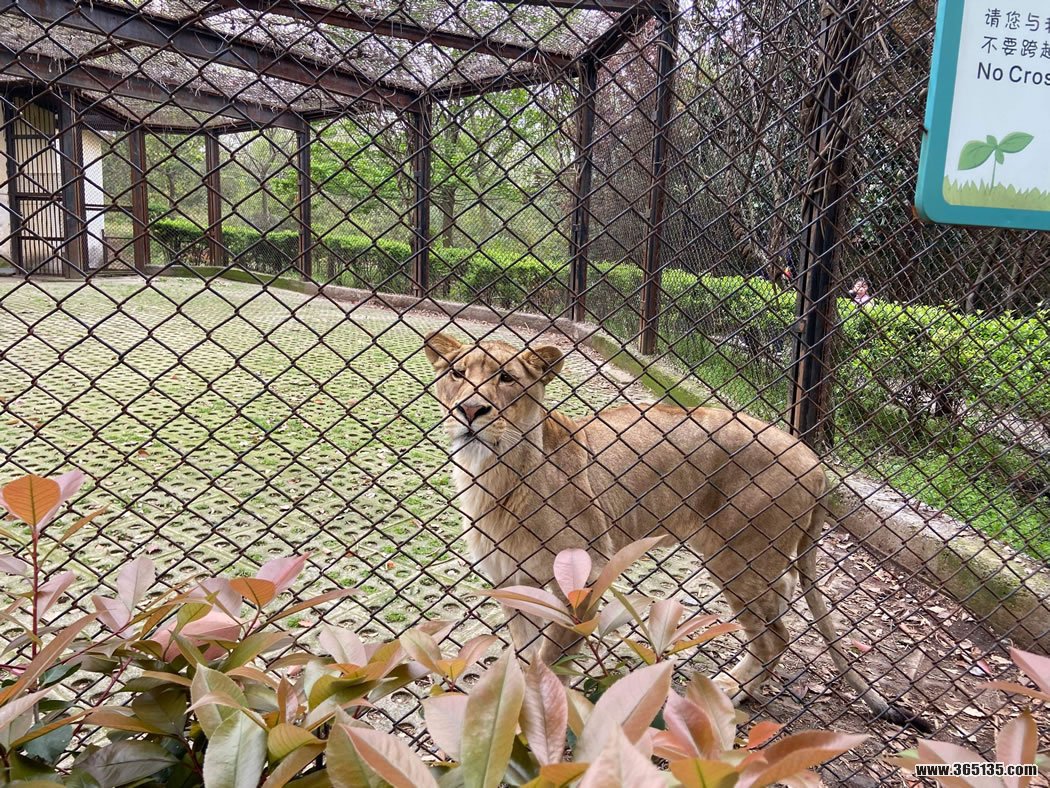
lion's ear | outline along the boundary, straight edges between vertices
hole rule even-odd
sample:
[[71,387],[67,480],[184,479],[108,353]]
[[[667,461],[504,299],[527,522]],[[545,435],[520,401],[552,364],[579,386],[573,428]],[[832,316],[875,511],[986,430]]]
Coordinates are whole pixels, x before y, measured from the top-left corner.
[[436,370],[443,369],[451,364],[456,355],[463,346],[460,342],[439,331],[431,332],[426,338],[424,347],[427,358]]
[[541,372],[541,383],[547,384],[559,373],[563,365],[564,356],[561,350],[553,346],[545,346],[536,348],[530,348],[529,362]]

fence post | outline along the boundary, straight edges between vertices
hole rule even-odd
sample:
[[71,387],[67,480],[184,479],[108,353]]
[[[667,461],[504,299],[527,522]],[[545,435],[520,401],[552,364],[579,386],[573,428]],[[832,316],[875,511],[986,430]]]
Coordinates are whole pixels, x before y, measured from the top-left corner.
[[296,210],[296,218],[298,225],[298,258],[296,266],[305,281],[310,281],[313,276],[312,255],[313,245],[311,199],[313,190],[312,183],[311,158],[312,129],[309,121],[304,121],[303,126],[296,132],[297,148],[296,166],[298,187],[298,200]]
[[855,78],[861,58],[861,23],[866,0],[827,0],[823,5],[823,25],[820,36],[821,61],[815,86],[810,98],[806,127],[809,152],[807,178],[803,194],[802,219],[802,245],[799,256],[799,294],[796,310],[798,332],[795,339],[789,397],[791,430],[816,449],[830,436],[829,385],[829,338],[835,323],[836,305],[831,289],[837,259],[839,218],[844,193],[843,182],[848,170],[849,125],[854,106]]
[[579,82],[579,96],[577,104],[578,128],[576,177],[574,194],[571,231],[569,299],[569,307],[572,321],[583,322],[586,315],[586,295],[589,255],[590,204],[593,179],[593,152],[598,62],[593,58],[587,58],[582,67]]
[[644,255],[639,350],[644,355],[653,354],[656,349],[659,319],[659,296],[661,276],[661,246],[666,193],[667,143],[672,97],[672,74],[677,46],[677,23],[675,10],[662,3],[655,16],[660,26],[658,62],[658,80],[656,88],[656,116],[654,120],[654,136],[652,150],[652,179],[649,196],[646,245]]
[[146,139],[144,127],[140,125],[132,129],[128,138],[129,150],[129,160],[132,179],[132,192],[131,190],[134,266],[136,271],[144,273],[150,264],[151,242],[149,231],[148,188],[147,177],[148,165],[146,149]]
[[86,202],[84,177],[82,127],[76,105],[76,96],[71,93],[63,93],[59,100],[58,123],[60,162],[64,246],[62,254],[63,272],[65,277],[72,277],[79,273],[86,276],[89,266],[87,239]]
[[429,255],[432,241],[430,227],[433,117],[433,106],[430,97],[421,97],[418,102],[409,112],[411,128],[411,156],[414,191],[414,202],[411,216],[412,226],[412,252],[411,275],[413,293],[418,297],[426,297],[430,290],[430,266]]
[[214,266],[224,266],[226,262],[226,253],[222,236],[222,209],[219,134],[208,129],[205,133],[205,170],[204,179],[207,195],[207,223],[206,236],[210,263]]

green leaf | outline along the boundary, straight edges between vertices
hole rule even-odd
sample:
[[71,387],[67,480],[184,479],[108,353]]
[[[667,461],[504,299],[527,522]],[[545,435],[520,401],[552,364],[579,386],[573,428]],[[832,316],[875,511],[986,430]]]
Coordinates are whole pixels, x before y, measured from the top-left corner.
[[304,729],[288,723],[281,723],[269,730],[267,740],[269,755],[274,762],[279,761],[297,749],[305,745],[320,742],[317,738]]
[[72,738],[73,729],[72,725],[64,725],[29,741],[24,746],[24,751],[29,755],[53,766],[66,750]]
[[122,740],[91,752],[76,762],[76,767],[93,777],[101,786],[122,786],[156,774],[175,762],[174,756],[158,744],[152,742],[129,740]]
[[1033,135],[1020,132],[1014,132],[1006,136],[998,145],[998,150],[1007,153],[1017,153],[1023,151],[1034,139]]
[[205,756],[203,772],[205,784],[210,788],[257,788],[265,766],[267,750],[267,734],[245,714],[236,711],[216,729],[210,737]]
[[[247,700],[239,686],[228,676],[216,670],[200,665],[192,681],[191,694],[192,702],[196,704],[209,695],[222,694],[247,707]],[[235,709],[212,703],[202,705],[194,710],[206,736],[210,739],[216,730],[225,721],[237,713]]]
[[958,166],[958,170],[966,170],[973,169],[980,166],[985,163],[995,150],[994,146],[985,142],[971,141],[966,144],[961,153]]
[[362,758],[347,734],[345,726],[337,725],[332,729],[326,750],[327,773],[333,788],[377,788],[383,784],[382,780]]
[[131,702],[131,709],[139,720],[154,729],[172,735],[181,735],[185,729],[188,704],[185,689],[178,687],[168,687],[168,688],[153,690],[138,696]]
[[1003,164],[1005,160],[1005,155],[1002,150],[995,150],[995,160],[997,164]]
[[998,148],[999,144],[996,137],[992,135],[986,135],[986,143],[993,148]]
[[511,756],[520,711],[523,703],[525,685],[522,673],[514,655],[509,651],[503,654],[478,681],[468,698],[461,748],[464,783],[467,788],[495,788],[501,783]]

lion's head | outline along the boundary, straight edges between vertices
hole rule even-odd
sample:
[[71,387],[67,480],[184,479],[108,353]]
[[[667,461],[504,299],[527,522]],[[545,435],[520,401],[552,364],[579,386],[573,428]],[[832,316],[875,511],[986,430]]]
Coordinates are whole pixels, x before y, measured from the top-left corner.
[[435,395],[447,413],[446,426],[455,451],[476,440],[492,449],[505,449],[543,422],[547,412],[543,404],[545,387],[562,367],[563,353],[553,346],[519,349],[501,341],[484,341],[473,344],[464,344],[443,333],[434,332],[425,341],[425,352],[436,373]]

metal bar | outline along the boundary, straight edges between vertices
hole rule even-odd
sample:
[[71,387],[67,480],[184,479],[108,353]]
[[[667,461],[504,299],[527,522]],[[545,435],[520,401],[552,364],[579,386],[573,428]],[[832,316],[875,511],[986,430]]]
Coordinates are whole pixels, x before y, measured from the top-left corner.
[[412,92],[384,85],[378,80],[372,80],[356,72],[303,56],[266,48],[238,39],[233,40],[200,25],[182,25],[150,13],[143,7],[130,10],[96,4],[91,5],[65,0],[20,0],[14,7],[37,22],[94,33],[131,44],[142,45],[175,52],[185,57],[244,70],[295,83],[323,89],[333,94],[347,96],[382,105],[405,106],[416,98]]
[[578,127],[576,178],[573,200],[570,257],[570,283],[569,304],[572,320],[583,322],[586,316],[586,295],[589,254],[590,207],[593,178],[593,149],[595,126],[595,101],[597,89],[597,62],[589,58],[583,65],[579,83],[579,96],[577,105]]
[[304,279],[308,281],[313,278],[313,245],[311,200],[313,192],[311,161],[312,128],[309,124],[305,124],[297,133],[297,155],[296,164],[298,187],[298,200],[296,214],[298,226],[298,256],[297,267]]
[[477,36],[423,27],[401,18],[391,18],[391,14],[370,14],[345,6],[334,8],[293,0],[217,0],[218,5],[231,9],[246,9],[259,13],[280,15],[317,24],[325,24],[366,33],[492,56],[508,60],[539,61],[558,68],[570,67],[575,61],[575,55],[545,49],[536,44],[525,46],[486,35]]
[[659,319],[659,299],[662,267],[661,248],[666,191],[667,147],[672,96],[672,73],[675,66],[675,52],[677,48],[677,20],[669,10],[662,10],[658,16],[660,24],[658,67],[658,81],[656,89],[656,113],[652,154],[652,181],[649,196],[646,245],[644,254],[639,349],[644,356],[656,351]]
[[655,3],[644,0],[633,4],[630,8],[619,15],[614,23],[597,37],[590,45],[584,57],[593,59],[600,63],[608,57],[621,49],[624,43],[633,35],[637,34],[646,22],[659,12],[667,13],[668,9],[664,2]]
[[637,4],[628,0],[489,0],[492,2],[507,5],[527,5],[576,10],[597,10],[617,13],[631,10]]
[[209,131],[205,131],[205,167],[204,181],[207,193],[207,203],[208,225],[205,232],[209,254],[209,259],[212,265],[221,267],[226,265],[226,250],[223,243],[222,232],[221,164],[220,155],[219,134]]
[[530,68],[515,72],[501,73],[495,76],[438,87],[429,91],[427,95],[435,101],[445,101],[525,87],[550,84],[553,76],[542,69]]
[[195,110],[213,115],[234,116],[261,126],[275,126],[294,129],[299,127],[300,116],[294,111],[253,104],[212,93],[163,81],[121,74],[100,68],[42,56],[23,57],[19,52],[0,44],[0,67],[7,75],[29,79],[45,85],[84,90],[160,103],[170,103],[189,110]]
[[430,292],[430,264],[429,257],[432,240],[430,228],[433,112],[432,102],[423,98],[417,108],[409,112],[412,131],[412,165],[414,192],[414,200],[412,214],[412,282],[414,294],[424,298]]
[[799,255],[800,289],[796,312],[800,329],[794,344],[789,401],[790,408],[789,421],[792,431],[812,446],[817,447],[826,442],[831,430],[828,406],[830,338],[835,321],[835,300],[830,291],[837,262],[839,213],[848,163],[849,119],[853,109],[854,81],[862,50],[860,30],[862,0],[832,0],[824,5],[824,19],[820,37],[821,67],[814,89],[808,125],[809,161],[807,183],[803,193],[802,222],[804,243]]
[[63,274],[68,278],[88,273],[89,264],[87,240],[86,200],[85,195],[82,129],[76,106],[76,97],[72,94],[64,94],[60,100],[58,114],[58,127],[63,229],[64,244],[62,251]]
[[148,189],[147,176],[148,166],[145,131],[140,125],[131,131],[128,137],[129,153],[129,161],[132,179],[131,187],[134,266],[136,271],[144,274],[151,261],[151,241],[149,231]]

